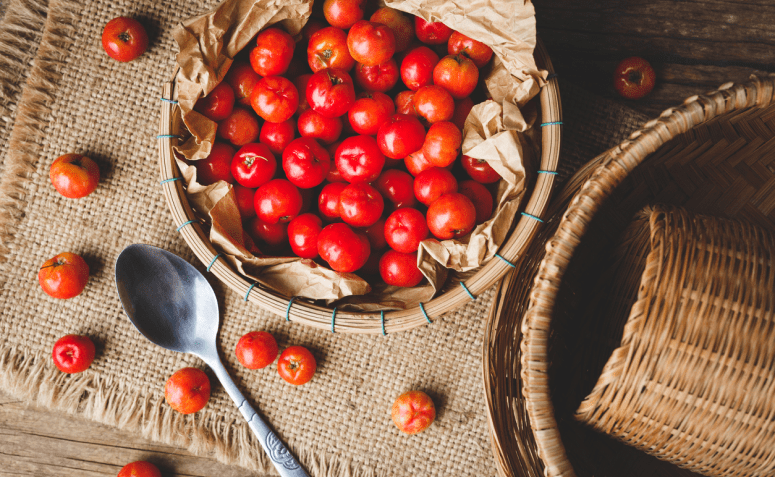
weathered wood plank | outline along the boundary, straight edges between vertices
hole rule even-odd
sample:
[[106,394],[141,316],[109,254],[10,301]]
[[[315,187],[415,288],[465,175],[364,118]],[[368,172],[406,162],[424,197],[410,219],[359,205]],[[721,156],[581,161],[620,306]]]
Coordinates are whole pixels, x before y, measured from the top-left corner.
[[245,477],[257,475],[238,467],[219,464],[214,459],[194,456],[185,450],[178,447],[158,444],[125,432],[86,420],[25,405],[4,395],[0,395],[0,475],[9,476],[60,477],[64,475],[75,475],[85,477],[97,477],[114,476],[127,463],[138,460],[147,460],[156,464],[162,471],[165,477]]

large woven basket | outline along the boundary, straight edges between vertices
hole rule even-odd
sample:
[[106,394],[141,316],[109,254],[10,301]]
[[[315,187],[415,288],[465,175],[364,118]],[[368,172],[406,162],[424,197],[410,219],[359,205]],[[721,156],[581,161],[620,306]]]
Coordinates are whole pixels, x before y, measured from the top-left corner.
[[[693,212],[746,220],[768,230],[775,230],[775,107],[773,102],[774,78],[753,79],[747,84],[724,84],[719,90],[687,99],[682,106],[668,110],[632,135],[630,139],[596,159],[600,164],[577,193],[549,239],[529,296],[530,304],[522,323],[519,370],[524,401],[512,403],[522,423],[529,423],[533,441],[525,441],[525,454],[516,458],[528,475],[564,476],[585,475],[692,475],[687,471],[658,460],[582,426],[573,419],[574,412],[622,335],[614,330],[597,334],[589,327],[591,313],[608,306],[630,306],[626,303],[617,304],[623,297],[612,294],[612,278],[603,272],[611,267],[612,252],[634,215],[647,204],[662,203],[680,205]],[[723,444],[736,445],[732,438]]]
[[[176,228],[188,223],[179,230],[197,257],[225,284],[247,300],[269,311],[316,328],[330,330],[335,326],[335,332],[383,334],[407,330],[429,323],[433,318],[455,309],[495,284],[510,268],[509,264],[521,255],[540,227],[539,219],[544,216],[555,180],[555,174],[536,174],[534,171],[556,171],[560,149],[561,109],[557,79],[551,79],[540,91],[540,121],[543,125],[540,165],[531,165],[535,170],[528,173],[528,193],[525,197],[524,214],[513,228],[498,252],[505,260],[494,259],[479,268],[471,277],[464,281],[465,286],[452,287],[420,307],[382,313],[337,310],[333,321],[334,309],[312,303],[303,299],[293,299],[262,286],[253,286],[253,282],[235,271],[225,262],[216,258],[218,254],[200,224],[185,195],[185,189],[180,180],[167,181],[180,176],[173,150],[177,136],[184,127],[176,110],[177,86],[175,79],[163,86],[163,98],[168,100],[162,104],[159,135],[159,158],[161,186]],[[535,53],[536,62],[539,67],[553,73],[553,68],[545,49],[539,40]]]
[[[773,100],[774,78],[752,79],[748,84],[724,84],[719,90],[687,99],[682,106],[665,111],[659,118],[649,122],[620,145],[593,159],[569,181],[548,210],[545,228],[538,234],[513,273],[505,277],[486,330],[484,360],[485,384],[493,448],[501,475],[511,477],[555,475],[609,476],[642,475],[686,476],[694,474],[641,452],[578,423],[572,416],[622,334],[590,337],[581,311],[594,309],[595,296],[615,300],[600,292],[609,255],[634,215],[648,203],[679,204],[696,213],[743,218],[770,230],[775,222],[775,118]],[[593,362],[581,362],[598,346]],[[574,375],[585,364],[592,364],[594,369]]]

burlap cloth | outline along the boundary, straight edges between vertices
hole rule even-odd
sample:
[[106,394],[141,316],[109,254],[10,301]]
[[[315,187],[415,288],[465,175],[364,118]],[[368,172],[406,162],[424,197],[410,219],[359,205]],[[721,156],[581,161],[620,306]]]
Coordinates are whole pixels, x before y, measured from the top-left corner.
[[[0,385],[8,393],[32,403],[72,413],[138,433],[162,442],[188,446],[192,451],[261,472],[273,473],[271,465],[224,391],[217,385],[205,410],[184,418],[163,403],[163,384],[174,371],[185,366],[205,367],[195,358],[159,349],[141,337],[124,315],[114,287],[114,260],[122,249],[131,243],[149,243],[177,253],[204,270],[177,234],[158,186],[156,131],[158,127],[160,88],[173,74],[175,48],[170,32],[177,22],[211,8],[216,1],[99,0],[86,2],[67,0],[12,0],[0,29],[0,149],[3,159],[0,195]],[[496,475],[487,428],[481,369],[483,324],[493,297],[492,289],[463,308],[438,318],[429,326],[384,337],[342,335],[313,330],[260,310],[212,279],[223,312],[219,344],[225,363],[238,384],[313,476]],[[560,172],[564,178],[583,162],[616,143],[646,118],[564,84],[565,134]],[[273,367],[252,372],[237,365],[233,351],[238,338],[248,330],[272,331],[282,348],[295,343],[310,347],[319,362],[318,372],[310,383],[296,388],[281,381]],[[83,254],[92,269],[89,284],[81,296],[65,301],[48,298],[37,284],[37,270],[44,261],[63,250]],[[66,152],[83,152],[98,161],[103,176],[96,192],[84,199],[69,201],[55,192],[47,177],[52,160]],[[124,65],[106,57],[99,40],[104,23],[120,14],[140,18],[150,31],[151,47],[140,59]],[[389,409],[395,397],[409,389],[423,389],[433,397],[438,409],[437,421],[425,432],[412,437],[401,434],[391,423]],[[51,364],[50,349],[58,337],[70,333],[87,333],[97,344],[97,358],[88,371],[71,377],[60,372]],[[39,32],[45,18],[42,42]]]

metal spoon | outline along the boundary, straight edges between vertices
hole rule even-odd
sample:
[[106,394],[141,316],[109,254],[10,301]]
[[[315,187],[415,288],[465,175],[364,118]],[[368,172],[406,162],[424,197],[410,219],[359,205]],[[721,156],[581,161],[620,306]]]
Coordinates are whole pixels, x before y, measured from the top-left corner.
[[150,341],[169,350],[193,354],[203,360],[213,371],[246,420],[279,473],[283,477],[309,477],[286,447],[261,419],[234,383],[220,360],[216,345],[216,338],[219,327],[219,313],[217,300],[214,291],[203,275],[189,263],[176,255],[162,249],[148,245],[134,244],[124,249],[116,260],[116,284],[123,307],[131,322]]

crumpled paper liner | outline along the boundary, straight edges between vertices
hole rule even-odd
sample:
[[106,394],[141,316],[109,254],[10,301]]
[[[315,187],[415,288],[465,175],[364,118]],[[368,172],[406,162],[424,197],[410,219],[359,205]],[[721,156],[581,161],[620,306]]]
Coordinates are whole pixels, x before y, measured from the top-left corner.
[[[539,93],[548,72],[536,69],[533,52],[536,43],[534,9],[530,2],[488,1],[486,5],[470,5],[462,0],[419,3],[411,0],[387,0],[385,5],[434,21],[442,21],[453,29],[489,44],[495,52],[489,72],[483,79],[491,99],[474,106],[464,126],[462,153],[487,161],[505,178],[499,184],[493,217],[461,240],[424,240],[418,251],[418,266],[429,283],[408,289],[376,284],[373,289],[358,275],[337,273],[313,261],[290,257],[264,257],[243,230],[230,185],[203,186],[196,183],[194,168],[179,160],[188,186],[188,193],[194,207],[211,218],[210,240],[228,255],[227,260],[241,273],[284,294],[324,300],[328,303],[338,300],[337,305],[367,311],[408,308],[430,299],[445,285],[449,269],[459,272],[471,271],[493,257],[511,229],[525,191],[525,172],[523,163],[533,147],[529,142],[540,136],[532,127],[537,117],[537,109],[528,102]],[[177,150],[189,160],[206,158],[215,138],[216,124],[193,110],[196,100],[210,91],[223,79],[234,57],[264,27],[280,22],[293,35],[298,34],[311,12],[311,1],[225,0],[212,12],[186,21],[176,29],[174,36],[179,45],[178,99],[183,120],[191,135]]]

